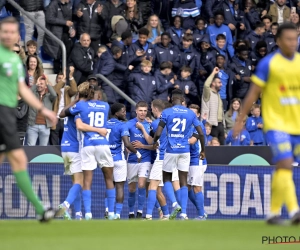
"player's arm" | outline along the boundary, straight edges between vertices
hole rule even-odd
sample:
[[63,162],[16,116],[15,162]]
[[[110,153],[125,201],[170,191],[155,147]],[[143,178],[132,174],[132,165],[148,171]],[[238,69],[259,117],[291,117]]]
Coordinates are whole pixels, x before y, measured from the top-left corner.
[[70,113],[69,109],[77,103],[79,99],[79,95],[76,95],[73,101],[63,109],[59,115],[60,118],[64,118],[70,115]]
[[201,128],[200,126],[201,125],[195,127],[195,128],[198,134],[198,138],[200,142],[201,146],[200,158],[203,160],[205,157],[205,138]]
[[124,144],[125,147],[131,152],[135,154],[136,154],[137,158],[138,158],[138,162],[140,162],[142,157],[142,156],[139,152],[139,151],[135,149],[133,145],[131,144],[128,136],[122,136],[122,140]]
[[76,121],[76,126],[78,130],[85,132],[95,132],[99,134],[104,137],[106,137],[107,133],[107,132],[106,128],[99,128],[93,127],[89,125],[82,122],[81,118],[77,118]]
[[51,122],[51,124],[55,124],[57,123],[57,119],[56,114],[52,111],[51,111],[44,107],[43,103],[40,102],[33,93],[24,82],[23,80],[20,80],[18,86],[20,95],[28,105],[35,109],[39,112]]
[[156,144],[159,139],[166,124],[165,123],[162,119],[159,123],[158,127],[154,135],[153,142],[153,144]]
[[154,150],[158,149],[157,148],[156,146],[154,149],[153,145],[145,145],[143,144],[139,141],[134,141],[130,143],[132,144],[134,148],[139,149]]
[[190,139],[189,137],[189,143],[190,145],[194,145],[197,141],[199,138],[198,134],[196,134],[194,133]]
[[149,145],[152,145],[153,143],[153,137],[150,136],[147,132],[144,126],[139,122],[137,122],[136,125],[137,128],[141,130],[143,134],[145,139]]

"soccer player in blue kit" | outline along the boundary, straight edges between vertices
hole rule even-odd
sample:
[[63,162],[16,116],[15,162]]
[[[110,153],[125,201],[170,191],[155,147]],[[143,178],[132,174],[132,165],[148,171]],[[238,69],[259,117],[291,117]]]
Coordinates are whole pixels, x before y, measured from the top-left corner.
[[136,155],[137,162],[140,162],[142,156],[132,145],[129,140],[130,133],[129,133],[127,125],[124,121],[126,120],[126,108],[124,104],[118,103],[114,103],[111,107],[111,114],[112,118],[107,121],[107,130],[108,132],[107,137],[109,141],[110,148],[114,163],[114,169],[113,173],[116,190],[116,219],[120,219],[120,215],[123,207],[124,195],[124,186],[127,176],[127,164],[124,153],[124,146],[131,152]]
[[[91,206],[91,187],[93,175],[93,170],[97,169],[97,163],[102,170],[106,184],[106,194],[108,201],[109,215],[109,219],[115,219],[114,211],[115,195],[115,190],[113,180],[113,159],[109,148],[109,144],[105,136],[102,136],[94,132],[82,132],[82,147],[81,152],[82,164],[81,166],[83,171],[84,179],[82,195],[85,208],[85,217],[87,220],[92,219]],[[71,108],[65,111],[65,115],[78,115],[78,119],[81,119],[83,123],[85,123],[97,128],[105,128],[106,126],[109,110],[109,105],[105,102],[94,100],[94,87],[89,85],[89,83],[85,82],[81,84],[82,86],[82,92],[86,91],[87,101],[80,101]]]
[[160,122],[157,130],[154,136],[154,146],[155,146],[161,135],[165,126],[167,129],[167,138],[168,142],[163,165],[163,178],[164,182],[171,181],[172,179],[172,174],[174,167],[178,170],[180,185],[180,201],[181,209],[180,219],[184,220],[188,219],[186,213],[188,196],[187,179],[187,175],[189,171],[190,161],[190,155],[189,132],[190,128],[194,126],[199,135],[201,146],[200,158],[204,160],[205,156],[204,148],[205,142],[203,133],[200,126],[200,122],[193,111],[183,106],[184,98],[183,92],[179,90],[174,90],[172,93],[172,101],[173,107],[165,110],[162,113]]
[[[142,212],[146,197],[146,184],[151,168],[151,150],[144,149],[140,149],[139,151],[142,157],[141,162],[137,164],[137,155],[130,153],[128,157],[127,174],[128,185],[129,193],[128,201],[129,209],[129,219],[135,219],[134,210],[136,191],[136,183],[138,183],[138,208],[136,218],[142,219]],[[136,123],[139,122],[143,125],[145,129],[148,134],[150,133],[150,124],[145,120],[148,110],[148,106],[146,102],[141,101],[136,104],[136,113],[137,117],[128,121],[126,124],[130,135],[130,142],[139,141],[146,146],[148,144],[141,130],[136,127]]]

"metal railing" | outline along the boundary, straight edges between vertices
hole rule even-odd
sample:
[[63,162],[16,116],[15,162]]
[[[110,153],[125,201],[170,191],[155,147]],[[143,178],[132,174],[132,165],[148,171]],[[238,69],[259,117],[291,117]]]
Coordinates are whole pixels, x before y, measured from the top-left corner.
[[104,76],[101,74],[96,74],[96,77],[100,78],[102,80],[106,83],[115,91],[120,95],[132,105],[135,106],[136,104],[136,102],[135,102],[127,95],[121,90],[116,86],[109,80]]
[[63,72],[66,72],[67,69],[66,64],[66,49],[64,43],[51,32],[44,26],[43,26],[40,24],[33,18],[29,15],[27,15],[27,12],[17,3],[13,0],[7,0],[11,5],[22,13],[22,15],[26,16],[29,19],[38,27],[44,31],[48,36],[59,44],[62,50],[62,66]]

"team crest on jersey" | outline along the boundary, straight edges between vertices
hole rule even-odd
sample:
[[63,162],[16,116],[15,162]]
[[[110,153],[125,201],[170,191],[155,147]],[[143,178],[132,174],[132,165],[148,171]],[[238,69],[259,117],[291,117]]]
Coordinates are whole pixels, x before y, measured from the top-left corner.
[[170,49],[170,54],[173,55],[173,51],[171,50]]
[[148,49],[148,50],[149,55],[152,51],[151,49]]
[[152,84],[155,85],[155,81],[153,79]]
[[251,66],[249,64],[248,69],[251,70]]
[[187,60],[190,60],[191,58],[191,56],[189,55],[187,55]]
[[219,72],[218,75],[221,79],[222,76],[222,72]]

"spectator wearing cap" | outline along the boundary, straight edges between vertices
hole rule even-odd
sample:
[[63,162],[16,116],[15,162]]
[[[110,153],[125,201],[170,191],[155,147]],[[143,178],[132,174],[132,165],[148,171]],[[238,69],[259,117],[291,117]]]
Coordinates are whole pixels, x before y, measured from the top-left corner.
[[88,75],[92,74],[93,70],[93,63],[94,55],[95,55],[94,51],[90,46],[91,42],[89,34],[83,33],[80,37],[79,43],[76,43],[74,47],[68,60],[69,65],[75,67],[74,78],[77,84],[79,84],[85,81],[86,81]]
[[286,4],[287,1],[285,0],[275,0],[275,2],[272,6],[271,4],[268,14],[272,19],[272,23],[276,21],[279,25],[283,23],[284,22],[289,21],[290,17],[291,10]]
[[223,103],[220,96],[219,92],[221,88],[222,84],[221,79],[215,75],[219,73],[219,69],[216,67],[210,75],[205,82],[203,91],[202,100],[201,110],[201,114],[207,117],[206,121],[213,126],[212,127],[210,135],[213,137],[217,137],[221,144],[224,145],[224,126],[223,122],[224,120]]
[[255,30],[251,31],[246,37],[245,40],[248,40],[251,46],[251,48],[254,52],[257,42],[258,42],[262,40],[262,37],[265,32],[265,26],[263,22],[258,22],[255,27]]
[[89,33],[91,41],[90,45],[95,52],[101,45],[101,40],[103,32],[103,28],[105,24],[105,11],[103,10],[103,6],[100,1],[92,0],[84,0],[79,3],[76,9],[77,34],[78,40],[82,34]]
[[106,95],[100,87],[99,85],[98,87],[98,83],[97,78],[95,75],[89,75],[87,79],[87,80],[91,86],[93,86],[95,90],[99,91],[101,95],[102,100],[106,102],[107,102],[107,97]]
[[253,50],[250,54],[250,59],[254,68],[255,68],[261,59],[267,55],[268,51],[267,47],[267,43],[264,41],[258,41],[256,45],[254,51]]
[[233,41],[231,31],[228,26],[223,24],[224,22],[224,14],[221,12],[217,12],[215,15],[215,20],[213,25],[208,26],[206,31],[210,38],[211,45],[214,47],[216,47],[216,36],[219,34],[224,34],[226,37],[226,46],[228,50],[230,57],[232,58],[234,55]]
[[173,17],[173,24],[170,28],[165,31],[170,34],[171,38],[171,43],[178,48],[179,48],[180,45],[182,41],[182,39],[186,31],[186,30],[182,28],[182,17],[180,16],[177,16]]
[[[54,124],[51,124],[40,112],[33,108],[29,107],[28,119],[27,138],[27,142],[28,146],[35,146],[39,139],[39,146],[47,146],[49,141],[50,129]],[[33,85],[31,89],[34,94],[43,104],[47,109],[52,110],[53,104],[57,96],[57,94],[51,84],[48,79],[43,76],[38,78],[36,85]]]
[[71,100],[72,97],[76,95],[77,91],[77,85],[75,80],[74,79],[73,74],[75,69],[71,66],[69,69],[69,85],[66,85],[66,79],[64,79],[64,77],[63,73],[61,73],[57,74],[56,81],[56,85],[53,87],[57,95],[57,97],[54,102],[53,105],[53,111],[57,114],[58,120],[57,124],[51,127],[50,133],[50,137],[49,141],[50,145],[60,145],[60,144],[64,129],[64,119],[59,118],[59,115],[64,108],[68,105],[70,104]]
[[252,72],[252,66],[251,62],[248,58],[249,53],[248,49],[249,48],[244,45],[240,45],[237,49],[237,54],[233,59],[232,57],[232,62],[229,66],[232,71],[233,71],[235,75],[234,86],[234,96],[243,100],[245,97],[248,91],[250,84],[250,79]]

